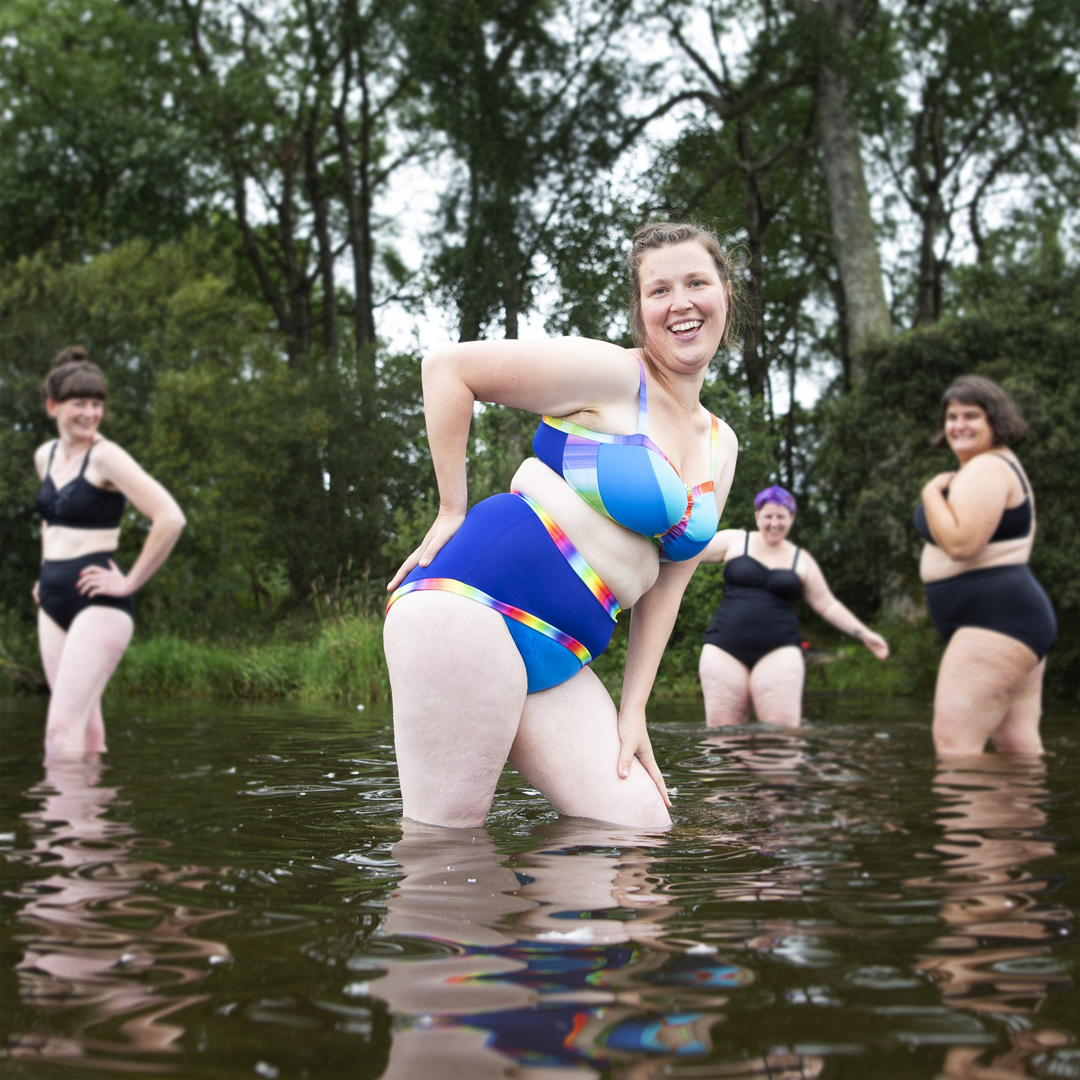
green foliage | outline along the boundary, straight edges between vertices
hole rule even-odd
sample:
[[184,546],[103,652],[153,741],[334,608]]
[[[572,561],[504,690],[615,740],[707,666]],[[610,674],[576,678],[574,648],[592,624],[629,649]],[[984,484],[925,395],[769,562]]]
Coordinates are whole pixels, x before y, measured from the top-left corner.
[[121,696],[229,697],[247,699],[336,700],[368,704],[388,699],[389,685],[382,648],[382,621],[380,617],[356,616],[322,624],[310,642],[281,639],[236,646],[165,636],[134,641],[109,684],[109,694]]
[[[421,423],[419,365],[412,356],[382,356],[374,387],[367,374],[373,365],[353,352],[303,378],[286,362],[284,348],[265,306],[240,291],[233,252],[205,232],[193,232],[180,244],[157,247],[137,240],[85,262],[54,267],[43,254],[0,270],[0,499],[0,607],[32,617],[28,597],[40,557],[33,503],[38,481],[31,465],[34,448],[55,435],[36,390],[54,351],[75,340],[85,344],[110,381],[109,408],[102,432],[124,446],[174,494],[190,522],[174,554],[136,599],[143,632],[173,627],[204,635],[272,614],[306,597],[315,579],[385,573],[379,551],[393,507],[409,506],[430,481],[430,462],[414,444]],[[148,523],[131,510],[122,535],[120,559],[129,566],[139,551]],[[359,415],[364,394],[373,405],[374,420]]]
[[501,321],[503,337],[517,338],[520,319],[534,304],[540,257],[556,251],[556,224],[565,205],[581,205],[583,194],[592,189],[595,175],[613,160],[619,135],[622,69],[608,56],[609,37],[619,28],[626,10],[622,4],[575,4],[560,0],[524,4],[505,0],[418,0],[409,7],[406,33],[414,72],[424,91],[424,123],[444,137],[463,169],[448,182],[441,200],[441,228],[431,239],[438,245],[429,265],[439,294],[457,308],[461,340],[485,337]]
[[167,240],[178,238],[200,212],[195,197],[199,175],[192,165],[200,153],[195,133],[176,123],[164,106],[169,94],[167,28],[139,18],[130,4],[104,0],[10,0],[0,7],[0,205],[0,265],[50,246],[61,257],[75,258],[130,239]]

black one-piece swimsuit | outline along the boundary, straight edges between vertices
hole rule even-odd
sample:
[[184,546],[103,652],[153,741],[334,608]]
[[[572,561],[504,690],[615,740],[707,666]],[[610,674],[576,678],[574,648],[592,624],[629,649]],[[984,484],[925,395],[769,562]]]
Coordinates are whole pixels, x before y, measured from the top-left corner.
[[703,639],[730,654],[751,670],[763,656],[779,648],[791,645],[799,647],[802,640],[793,603],[802,596],[802,584],[795,570],[799,555],[798,547],[790,569],[770,569],[748,554],[749,534],[748,530],[743,554],[726,562],[723,577],[725,585],[722,598]]

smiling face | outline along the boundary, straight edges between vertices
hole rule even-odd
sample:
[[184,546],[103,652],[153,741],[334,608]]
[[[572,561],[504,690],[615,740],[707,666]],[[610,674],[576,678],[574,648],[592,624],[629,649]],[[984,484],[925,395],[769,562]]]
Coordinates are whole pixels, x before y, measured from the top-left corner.
[[719,346],[726,322],[728,307],[728,291],[710,254],[697,240],[651,249],[641,261],[639,274],[641,310],[646,346],[651,357],[674,372],[696,372],[707,366]]
[[104,401],[98,398],[87,397],[83,398],[78,397],[59,402],[48,398],[46,405],[48,415],[56,420],[59,433],[74,441],[83,441],[93,438],[104,415]]
[[962,463],[992,448],[994,444],[994,432],[984,409],[974,404],[966,404],[956,401],[951,401],[946,405],[944,421],[944,434],[950,448]]
[[783,506],[768,502],[762,505],[760,509],[755,512],[755,518],[759,531],[770,546],[778,545],[785,539],[793,523],[794,517],[790,510]]

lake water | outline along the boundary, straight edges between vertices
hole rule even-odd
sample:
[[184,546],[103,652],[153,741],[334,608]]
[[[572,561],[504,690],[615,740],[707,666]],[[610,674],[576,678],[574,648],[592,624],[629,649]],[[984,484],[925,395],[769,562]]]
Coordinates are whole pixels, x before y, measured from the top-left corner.
[[44,770],[39,762],[45,699],[0,699],[2,923],[0,1073],[7,1077],[139,1076],[575,1080],[583,1077],[944,1079],[1080,1078],[1075,917],[1080,898],[1077,716],[1063,711],[1047,717],[1044,763],[991,756],[941,767],[932,755],[926,702],[811,697],[804,729],[705,730],[700,705],[656,707],[651,713],[654,746],[675,795],[675,828],[655,836],[557,816],[508,770],[486,830],[448,831],[401,822],[388,714],[343,706],[117,701],[107,705],[110,751],[106,766]]

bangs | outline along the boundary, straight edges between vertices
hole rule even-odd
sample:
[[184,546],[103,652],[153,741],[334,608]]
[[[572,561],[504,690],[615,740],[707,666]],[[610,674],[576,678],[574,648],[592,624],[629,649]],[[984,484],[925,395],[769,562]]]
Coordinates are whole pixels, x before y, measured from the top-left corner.
[[79,398],[97,399],[103,401],[107,400],[107,389],[101,373],[89,365],[80,364],[73,371],[63,376],[53,397],[58,402]]

